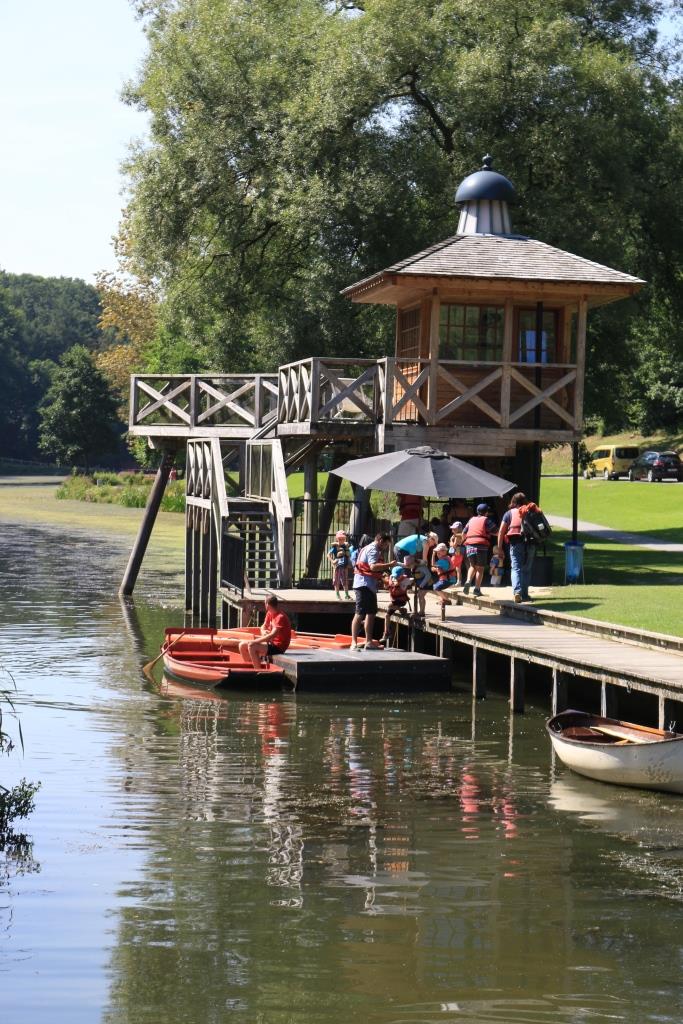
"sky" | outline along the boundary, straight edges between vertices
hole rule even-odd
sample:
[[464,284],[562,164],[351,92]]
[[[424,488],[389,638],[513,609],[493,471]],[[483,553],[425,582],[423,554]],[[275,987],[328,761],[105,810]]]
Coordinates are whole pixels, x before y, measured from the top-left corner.
[[82,278],[92,284],[97,270],[116,268],[112,242],[125,201],[120,167],[130,141],[145,134],[146,116],[124,105],[119,98],[124,81],[134,76],[146,49],[144,35],[127,0],[0,0],[0,269],[10,272]]

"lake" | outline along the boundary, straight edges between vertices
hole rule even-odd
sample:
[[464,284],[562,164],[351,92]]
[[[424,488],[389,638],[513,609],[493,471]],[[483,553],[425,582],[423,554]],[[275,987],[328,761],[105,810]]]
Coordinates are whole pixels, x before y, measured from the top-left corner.
[[25,778],[42,783],[34,813],[21,826],[33,843],[21,861],[0,857],[0,960],[3,1024],[181,1024],[216,1022],[303,1024],[354,1021],[400,1024],[680,1021],[683,905],[683,802],[672,796],[616,789],[577,778],[552,761],[540,704],[512,720],[502,695],[475,704],[466,692],[404,696],[185,693],[147,683],[140,666],[157,653],[164,626],[182,623],[181,567],[152,552],[130,609],[116,596],[131,538],[9,521],[4,522],[0,564],[3,604],[0,657],[6,687],[14,679],[25,747],[0,761],[3,785]]

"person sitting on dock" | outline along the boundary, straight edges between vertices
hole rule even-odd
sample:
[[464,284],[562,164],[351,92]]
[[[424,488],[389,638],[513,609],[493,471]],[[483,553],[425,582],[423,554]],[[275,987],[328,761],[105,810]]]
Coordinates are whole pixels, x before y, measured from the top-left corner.
[[443,608],[448,602],[443,592],[447,589],[458,584],[458,575],[455,568],[452,564],[448,552],[448,548],[445,543],[441,543],[436,546],[434,554],[433,569],[436,572],[437,580],[433,585],[433,589],[438,595]]
[[384,632],[380,642],[390,647],[390,624],[392,615],[403,611],[409,603],[408,590],[413,582],[411,577],[403,566],[394,566],[390,574],[384,574],[384,583],[389,592],[391,602],[386,611]]
[[391,539],[389,533],[377,533],[372,543],[360,548],[356,561],[353,582],[356,599],[356,610],[351,626],[352,641],[351,650],[359,650],[358,637],[361,627],[364,623],[365,639],[364,650],[381,649],[381,644],[373,640],[374,626],[377,609],[377,589],[382,573],[394,567],[396,561],[382,561]]
[[251,662],[255,670],[259,671],[262,667],[262,659],[271,657],[277,654],[284,654],[291,642],[291,624],[289,618],[280,608],[280,604],[277,595],[271,594],[265,600],[266,615],[261,628],[261,635],[249,641],[243,641],[239,643],[239,649],[240,655],[245,662]]
[[477,507],[475,516],[468,520],[463,530],[463,537],[466,547],[466,553],[469,565],[467,580],[463,588],[463,593],[468,595],[470,587],[474,584],[473,594],[481,597],[481,584],[483,579],[484,571],[488,564],[491,541],[498,531],[497,525],[491,514],[489,506],[485,503],[480,503]]

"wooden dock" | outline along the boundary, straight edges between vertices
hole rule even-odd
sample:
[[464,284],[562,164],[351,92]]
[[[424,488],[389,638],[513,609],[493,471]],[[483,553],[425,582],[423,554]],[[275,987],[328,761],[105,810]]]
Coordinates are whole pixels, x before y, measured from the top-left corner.
[[[409,659],[430,653],[471,675],[473,696],[484,697],[487,691],[487,656],[503,656],[509,664],[510,705],[515,712],[524,710],[527,670],[530,665],[546,670],[551,707],[554,712],[568,706],[578,681],[590,681],[599,687],[599,708],[603,714],[616,712],[620,693],[636,691],[651,700],[652,716],[661,727],[676,719],[683,723],[683,643],[681,639],[517,605],[505,600],[456,595],[443,617],[437,599],[428,594],[426,620],[409,630],[404,619],[400,629],[400,644],[405,649],[406,681],[414,670],[418,677],[423,669]],[[348,686],[376,690],[379,676],[395,672],[398,652],[391,651],[380,654],[373,652],[345,652],[342,659],[336,651],[331,668],[336,683],[348,678]],[[284,608],[302,624],[311,617],[347,615],[349,624],[354,610],[353,602],[339,601],[332,590],[278,590]],[[245,623],[261,606],[266,591],[235,597],[222,591],[224,618],[227,608],[232,621],[224,621],[225,626]],[[305,661],[295,666],[293,655],[285,655],[294,678],[307,686]],[[363,684],[355,674],[360,666],[367,665],[372,657],[376,667]],[[389,597],[380,593],[378,619],[382,619]]]
[[443,691],[451,689],[452,667],[449,659],[420,653],[394,649],[367,651],[333,650],[315,650],[289,651],[283,655],[274,656],[273,663],[284,669],[287,678],[297,691],[303,690],[357,692],[407,692]]

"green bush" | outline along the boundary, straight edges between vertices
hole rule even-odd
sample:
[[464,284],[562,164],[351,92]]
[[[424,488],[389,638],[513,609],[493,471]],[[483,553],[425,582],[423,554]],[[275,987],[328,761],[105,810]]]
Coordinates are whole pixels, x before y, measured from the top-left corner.
[[11,824],[16,819],[26,818],[35,808],[35,796],[40,787],[40,783],[29,783],[23,778],[17,785],[10,789],[0,786],[0,836],[4,836]]
[[[114,504],[129,508],[145,508],[154,479],[141,473],[130,472],[121,474],[107,473],[102,472],[95,476],[75,475],[71,476],[60,485],[56,492],[56,497],[60,499],[77,500],[95,503]],[[162,510],[172,512],[183,513],[185,508],[185,481],[169,481],[161,505]]]

